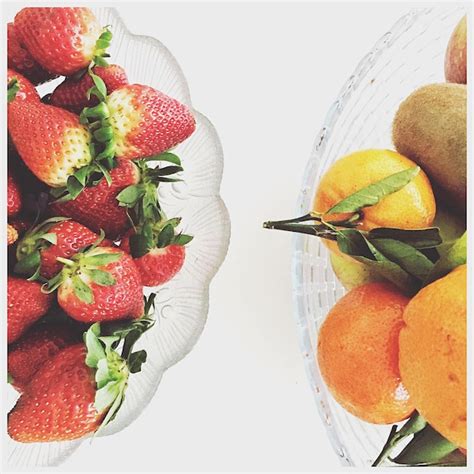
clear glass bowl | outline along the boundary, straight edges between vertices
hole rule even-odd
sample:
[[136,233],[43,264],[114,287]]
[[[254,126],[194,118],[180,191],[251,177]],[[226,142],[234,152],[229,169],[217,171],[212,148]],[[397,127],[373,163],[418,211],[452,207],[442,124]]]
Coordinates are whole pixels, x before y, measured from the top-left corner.
[[[321,177],[335,160],[353,151],[368,148],[393,148],[391,137],[391,126],[394,115],[401,101],[417,88],[425,84],[444,81],[444,54],[450,36],[456,24],[465,12],[462,6],[438,6],[437,7],[412,10],[404,16],[376,43],[374,47],[361,61],[342,89],[338,98],[328,112],[325,123],[316,138],[313,149],[304,174],[303,184],[298,201],[296,215],[306,214],[311,207],[317,185]],[[321,377],[315,356],[318,330],[328,311],[343,294],[344,290],[332,271],[327,250],[320,240],[311,236],[295,235],[293,242],[293,279],[295,312],[301,348],[310,385],[315,397],[318,409],[333,447],[343,466],[367,467],[372,464],[387,438],[390,427],[370,424],[361,421],[348,413],[336,403],[328,391]]]
[[[186,261],[183,268],[175,278],[164,286],[157,288],[156,313],[157,324],[140,341],[139,347],[147,349],[148,359],[141,372],[131,376],[124,403],[117,417],[99,436],[106,436],[123,429],[140,415],[154,395],[164,372],[184,357],[193,347],[203,330],[207,317],[209,297],[209,284],[226,255],[230,234],[230,220],[225,206],[219,195],[223,166],[223,154],[220,142],[214,127],[201,113],[194,111],[197,123],[196,131],[187,141],[175,148],[183,163],[183,182],[160,186],[159,196],[163,207],[169,216],[181,216],[184,232],[194,235],[194,239],[187,247]],[[176,60],[160,42],[153,38],[131,34],[116,11],[110,8],[94,9],[102,25],[111,25],[112,32],[111,61],[124,67],[131,83],[147,84],[191,106],[190,94],[186,80]],[[9,467],[18,468],[59,465],[84,441],[29,444],[22,444],[9,440],[7,459]],[[42,92],[46,92],[53,86],[47,85]]]

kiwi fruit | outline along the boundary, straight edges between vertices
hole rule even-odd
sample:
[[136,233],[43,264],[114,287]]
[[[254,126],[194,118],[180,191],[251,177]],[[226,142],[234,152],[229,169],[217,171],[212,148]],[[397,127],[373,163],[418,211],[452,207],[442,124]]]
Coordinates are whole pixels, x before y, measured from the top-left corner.
[[393,142],[398,152],[413,160],[426,172],[435,188],[441,192],[436,197],[441,198],[451,211],[464,214],[466,209],[467,140],[466,142],[467,96],[466,85],[441,83],[427,85],[418,89],[402,102],[394,118],[392,132]]

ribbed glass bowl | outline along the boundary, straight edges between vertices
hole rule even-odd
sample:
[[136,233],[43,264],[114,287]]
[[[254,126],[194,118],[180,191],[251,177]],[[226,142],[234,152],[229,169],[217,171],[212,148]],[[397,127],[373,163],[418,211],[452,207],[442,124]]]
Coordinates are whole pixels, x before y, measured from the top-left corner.
[[[412,10],[404,16],[376,43],[374,47],[360,62],[343,87],[339,96],[328,112],[325,123],[316,138],[313,149],[305,170],[302,188],[298,201],[296,215],[306,214],[311,208],[318,182],[334,161],[351,152],[368,148],[393,148],[391,137],[391,126],[394,115],[401,101],[417,88],[428,83],[444,82],[444,54],[451,33],[465,11],[460,6],[446,7],[438,6],[433,8]],[[293,279],[295,312],[301,348],[310,385],[315,397],[318,409],[335,452],[344,466],[366,467],[372,464],[387,438],[390,427],[370,424],[359,420],[339,406],[328,391],[322,379],[315,357],[318,331],[329,310],[345,292],[332,270],[327,249],[317,237],[295,235],[293,243]]]
[[[173,151],[181,158],[184,169],[182,182],[160,186],[160,201],[168,216],[182,216],[183,231],[194,236],[193,241],[188,245],[184,267],[174,279],[165,285],[150,291],[156,291],[156,324],[140,341],[137,347],[147,349],[148,359],[140,373],[131,376],[124,403],[116,419],[101,432],[99,436],[106,436],[125,428],[143,411],[154,395],[165,371],[184,357],[193,348],[203,329],[207,318],[209,284],[226,255],[230,233],[230,220],[224,204],[219,195],[223,166],[223,154],[218,136],[212,124],[200,112],[194,111],[197,124],[195,133]],[[187,82],[177,62],[165,46],[154,38],[130,34],[116,10],[109,8],[94,9],[101,25],[110,25],[112,31],[111,62],[122,65],[126,70],[130,83],[139,83],[149,85],[192,107]],[[9,440],[7,451],[7,464],[13,468],[20,468],[58,465],[74,452],[83,440],[68,442],[22,444]],[[92,443],[90,449],[96,449]]]

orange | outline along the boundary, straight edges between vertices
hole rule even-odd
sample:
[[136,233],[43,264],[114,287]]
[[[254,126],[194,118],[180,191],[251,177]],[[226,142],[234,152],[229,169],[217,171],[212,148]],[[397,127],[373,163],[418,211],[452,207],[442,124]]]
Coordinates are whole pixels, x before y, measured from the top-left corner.
[[385,424],[394,423],[407,418],[412,412],[414,408],[407,391],[401,381],[399,370],[399,348],[398,344],[399,332],[403,325],[403,310],[410,300],[391,284],[378,282],[360,286],[352,290],[340,299],[330,311],[321,328],[318,339],[318,361],[323,379],[336,401],[352,414],[370,423]]
[[435,429],[450,441],[459,447],[466,448],[466,304],[466,264],[458,267],[446,276],[432,283],[420,291],[410,302],[404,312],[405,325],[400,334],[400,368],[402,379],[408,390],[418,411]]
[[[356,152],[341,158],[332,165],[322,178],[318,187],[313,205],[313,212],[324,213],[344,198],[365,187],[398,172],[417,166],[413,161],[393,151],[378,149],[370,149]],[[409,183],[398,191],[385,197],[378,204],[363,209],[363,219],[359,228],[366,230],[378,227],[393,227],[405,229],[411,229],[427,227],[431,225],[435,217],[436,207],[433,191],[429,179],[421,169],[419,174]],[[346,216],[337,215],[330,218],[338,218]]]

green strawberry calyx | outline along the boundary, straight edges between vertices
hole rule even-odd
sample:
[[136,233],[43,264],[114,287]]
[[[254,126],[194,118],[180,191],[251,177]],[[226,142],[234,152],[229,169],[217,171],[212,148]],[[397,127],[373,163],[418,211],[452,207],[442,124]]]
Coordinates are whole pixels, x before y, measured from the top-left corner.
[[157,221],[147,219],[142,224],[135,226],[134,233],[129,237],[130,251],[133,258],[138,258],[144,256],[151,250],[155,248],[164,248],[173,245],[185,245],[192,241],[193,236],[175,231],[182,221],[180,217],[167,219],[162,212],[162,218]]
[[[182,180],[178,177],[172,176],[183,171],[179,157],[172,153],[167,152],[162,154],[140,159],[134,161],[139,171],[140,177],[139,183],[131,185],[123,189],[116,197],[120,206],[126,208],[131,215],[132,222],[136,224],[147,219],[161,220],[161,210],[158,198],[158,187],[161,182],[177,182]],[[161,161],[172,163],[170,166],[161,167],[158,165],[149,168],[148,163]]]
[[87,304],[93,304],[94,298],[92,284],[103,286],[112,286],[116,284],[116,280],[112,274],[103,268],[110,264],[119,261],[122,257],[122,252],[109,252],[106,247],[98,247],[104,238],[104,234],[102,231],[100,237],[91,245],[81,250],[69,259],[60,257],[56,260],[63,264],[63,268],[59,273],[44,284],[42,290],[46,293],[50,293],[62,286],[70,286],[78,299]]
[[[176,182],[181,180],[175,174],[183,171],[179,157],[173,153],[167,152],[162,154],[140,159],[135,161],[140,173],[140,182],[126,187],[117,196],[120,207],[126,207],[134,232],[130,237],[131,254],[135,258],[145,255],[153,248],[164,248],[171,244],[180,245],[185,245],[192,240],[191,236],[176,232],[176,227],[181,223],[181,218],[168,219],[161,208],[158,198],[158,186],[163,182]],[[161,161],[171,163],[171,165],[162,167],[158,165],[150,168],[147,163]]]
[[93,65],[97,65],[103,67],[105,67],[109,65],[108,61],[105,59],[110,57],[107,51],[110,46],[113,35],[108,26],[105,26],[101,34],[96,42],[95,47],[93,61]]
[[15,273],[28,277],[28,281],[36,280],[40,277],[41,257],[41,251],[46,248],[57,243],[57,236],[54,232],[50,232],[51,228],[58,223],[70,219],[65,217],[53,217],[44,221],[28,230],[23,237],[17,244],[16,254],[17,262],[14,268]]
[[96,186],[102,178],[106,179],[108,184],[111,184],[110,171],[117,165],[115,157],[116,143],[112,126],[110,122],[110,111],[106,102],[107,96],[107,89],[103,80],[93,72],[92,67],[87,70],[94,84],[87,92],[87,98],[90,99],[93,95],[98,99],[99,103],[91,107],[85,107],[80,114],[80,120],[81,124],[87,127],[91,135],[91,141],[90,148],[92,159],[91,163],[80,168],[67,179],[66,186],[51,190],[51,194],[56,198],[56,202],[61,202],[73,200],[81,193],[86,186]]
[[8,83],[7,94],[7,102],[10,103],[14,100],[20,88],[19,82],[18,81],[16,77],[15,77]]
[[154,326],[155,322],[153,317],[154,309],[154,301],[156,294],[152,293],[145,301],[145,311],[142,317],[129,323],[114,325],[110,325],[104,330],[99,323],[93,324],[84,335],[84,340],[87,350],[85,364],[95,370],[95,379],[97,386],[94,404],[98,413],[104,416],[101,425],[95,434],[114,419],[124,400],[130,374],[140,372],[143,364],[147,358],[146,350],[133,351],[134,346],[143,334]]

